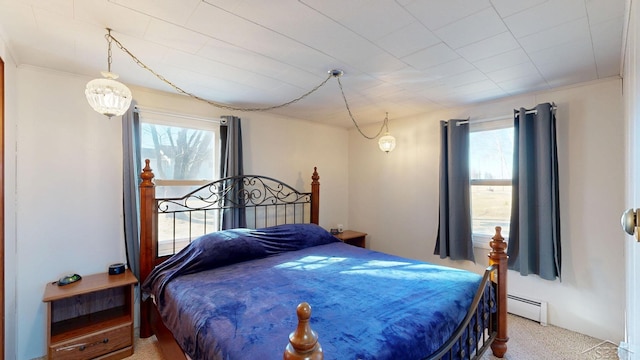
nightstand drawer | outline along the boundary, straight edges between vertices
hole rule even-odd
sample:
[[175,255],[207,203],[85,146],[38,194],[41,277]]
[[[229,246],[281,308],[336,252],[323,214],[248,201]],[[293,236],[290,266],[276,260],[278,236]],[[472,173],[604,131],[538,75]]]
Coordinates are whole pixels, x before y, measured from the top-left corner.
[[79,360],[94,358],[123,348],[132,346],[132,324],[127,324],[118,327],[107,329],[84,336],[78,337],[71,340],[54,344],[49,348],[50,359]]

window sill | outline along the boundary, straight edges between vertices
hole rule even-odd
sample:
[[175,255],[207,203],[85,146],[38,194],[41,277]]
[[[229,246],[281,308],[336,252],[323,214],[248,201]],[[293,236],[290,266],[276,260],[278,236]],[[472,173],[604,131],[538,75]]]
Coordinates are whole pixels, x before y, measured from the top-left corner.
[[489,244],[489,242],[485,242],[473,241],[473,245],[474,249],[480,249],[487,250],[491,250],[491,248]]
[[[490,244],[491,240],[492,242],[492,237],[485,235],[477,235],[473,234],[472,237],[473,247],[477,249],[479,249],[492,250]],[[508,244],[508,238],[504,238],[505,242]]]

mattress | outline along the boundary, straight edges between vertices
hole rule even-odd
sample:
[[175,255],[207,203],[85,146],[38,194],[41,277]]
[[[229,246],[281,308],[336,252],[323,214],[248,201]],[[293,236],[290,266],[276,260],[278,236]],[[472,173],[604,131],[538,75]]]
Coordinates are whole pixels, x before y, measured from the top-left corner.
[[[317,332],[326,359],[425,359],[446,342],[465,316],[481,281],[481,276],[474,273],[351,246],[338,241],[326,231],[314,225],[296,227],[286,226],[255,230],[246,229],[215,233],[197,241],[165,264],[156,269],[143,285],[143,291],[155,297],[161,317],[184,351],[193,359],[281,359],[289,335],[297,326],[296,306],[304,300],[312,306],[311,327]],[[487,299],[479,305],[483,310],[492,311]],[[479,328],[469,336],[475,340],[483,330]],[[492,287],[488,286],[485,291],[490,294]]]

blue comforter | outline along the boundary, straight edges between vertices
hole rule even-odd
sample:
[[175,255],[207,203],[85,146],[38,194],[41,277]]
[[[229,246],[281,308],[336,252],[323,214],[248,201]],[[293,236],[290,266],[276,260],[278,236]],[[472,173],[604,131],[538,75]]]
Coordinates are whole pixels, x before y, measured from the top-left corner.
[[240,229],[217,232],[202,237],[154,270],[142,287],[144,294],[154,294],[162,318],[185,352],[193,359],[281,359],[289,335],[297,326],[296,305],[306,300],[312,307],[311,326],[318,334],[326,359],[422,359],[433,353],[447,340],[464,317],[481,280],[481,276],[471,272],[439,266],[346,245],[318,226],[297,224],[280,226],[257,230]]

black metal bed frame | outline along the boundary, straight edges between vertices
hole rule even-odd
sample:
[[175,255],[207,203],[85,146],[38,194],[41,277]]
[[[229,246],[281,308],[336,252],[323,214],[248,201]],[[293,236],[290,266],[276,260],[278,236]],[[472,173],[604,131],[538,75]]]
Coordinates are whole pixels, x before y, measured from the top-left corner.
[[[223,216],[240,218],[240,227],[257,228],[294,223],[310,223],[310,208],[312,192],[301,192],[282,182],[273,178],[259,175],[240,175],[221,179],[200,187],[181,197],[155,198],[159,222],[161,218],[172,223],[169,227],[172,231],[170,238],[173,244],[173,252],[160,254],[158,256],[171,255],[176,252],[176,242],[185,239],[176,234],[181,222],[186,228],[188,243],[207,233],[223,229]],[[200,232],[195,229],[195,222],[202,224]]]

